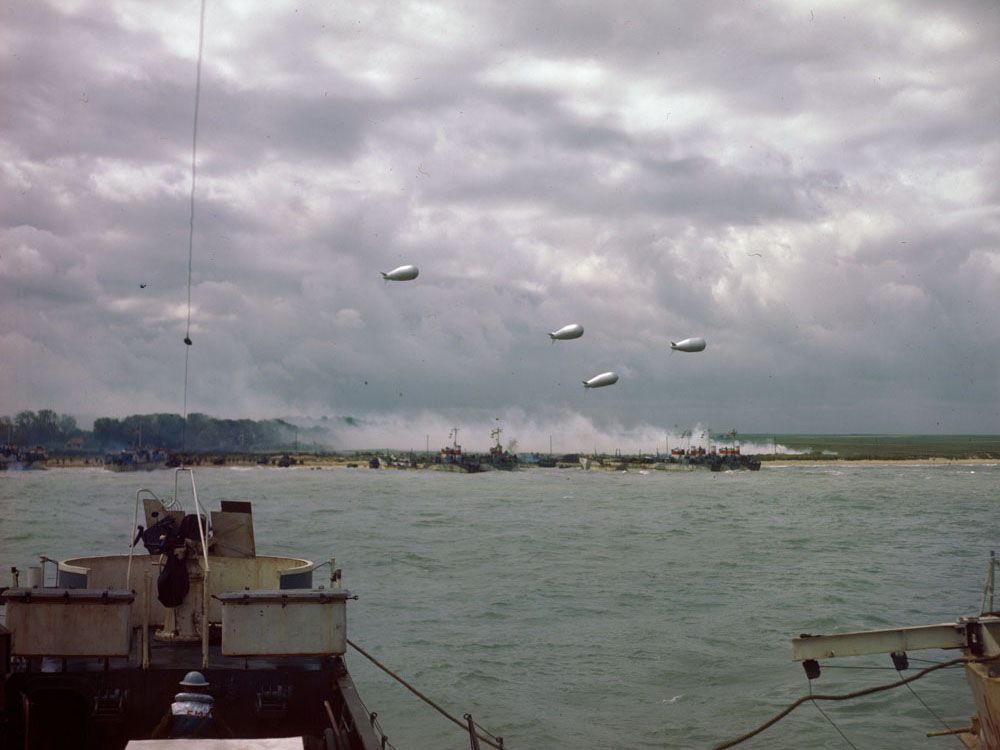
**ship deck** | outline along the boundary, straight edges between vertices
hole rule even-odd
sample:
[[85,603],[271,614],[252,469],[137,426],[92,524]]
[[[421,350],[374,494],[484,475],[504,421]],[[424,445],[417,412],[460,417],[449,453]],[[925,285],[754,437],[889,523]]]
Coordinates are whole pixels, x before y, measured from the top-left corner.
[[[201,642],[185,643],[159,641],[154,636],[155,627],[150,627],[149,662],[148,671],[232,670],[247,671],[271,670],[296,671],[318,671],[322,669],[325,659],[316,656],[280,655],[244,657],[223,655],[217,627],[213,627],[209,645],[208,666],[203,668]],[[129,657],[113,658],[74,657],[65,659],[57,656],[35,657],[30,659],[28,670],[48,673],[59,672],[108,672],[142,670],[142,637],[134,637]]]
[[[123,748],[130,740],[147,739],[181,688],[178,682],[192,669],[205,674],[218,711],[239,738],[322,736],[333,720],[349,749],[374,750],[380,746],[364,706],[341,656],[307,656],[287,655],[240,657],[223,655],[217,637],[210,642],[208,666],[203,668],[201,643],[164,643],[153,638],[151,627],[149,667],[142,669],[142,637],[134,637],[128,658],[64,658],[52,656],[14,659],[3,687],[4,713],[11,720],[6,739],[28,747],[54,747],[70,737],[80,738],[76,748]],[[33,739],[25,744],[25,731]]]

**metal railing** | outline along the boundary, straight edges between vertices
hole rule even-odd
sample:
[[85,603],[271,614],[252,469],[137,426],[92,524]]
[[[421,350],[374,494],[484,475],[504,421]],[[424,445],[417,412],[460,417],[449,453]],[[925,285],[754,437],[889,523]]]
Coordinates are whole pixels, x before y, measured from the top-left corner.
[[981,604],[981,614],[987,614],[994,613],[994,583],[995,571],[1000,565],[1000,559],[996,558],[996,552],[991,550]]
[[[137,491],[132,528],[129,533],[130,543],[125,586],[125,590],[131,590],[131,574],[135,546],[139,543],[142,535],[136,533],[138,528],[139,505],[144,495],[156,500],[167,510],[175,508],[178,504],[179,474],[186,471],[190,476],[192,496],[194,500],[196,521],[201,545],[203,574],[201,611],[202,659],[202,667],[207,669],[209,660],[209,575],[210,571],[205,520],[199,499],[193,469],[181,467],[175,470],[175,482],[174,495],[169,503],[164,503],[153,491],[144,488]],[[150,580],[147,574],[144,584],[146,602],[144,608],[144,628],[148,631],[151,590]],[[148,632],[143,639],[143,665],[148,667]]]

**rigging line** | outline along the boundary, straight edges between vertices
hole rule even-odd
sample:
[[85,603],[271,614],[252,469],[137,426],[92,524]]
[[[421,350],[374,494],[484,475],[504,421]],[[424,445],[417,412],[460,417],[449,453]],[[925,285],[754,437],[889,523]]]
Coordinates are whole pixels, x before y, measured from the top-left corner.
[[[393,744],[388,740],[377,719],[377,714],[369,710],[360,696],[356,696],[367,714],[372,725],[380,735],[381,742],[380,746],[381,750],[397,750]],[[323,704],[327,714],[331,727],[335,728],[350,734],[351,729],[347,722],[342,719],[338,722],[330,706],[329,700],[325,700]]]
[[181,451],[186,451],[187,408],[188,384],[189,356],[190,347],[186,345],[185,350],[184,385],[183,394],[183,413]]
[[185,349],[184,388],[183,407],[182,450],[186,450],[186,435],[188,410],[189,353],[192,342],[190,337],[192,310],[192,290],[193,246],[195,215],[197,148],[201,82],[201,70],[202,66],[206,0],[201,0],[200,7],[199,34],[196,74],[195,100],[193,117],[191,171],[190,209],[189,216],[189,244],[187,282],[187,313],[186,330],[184,339]]
[[863,689],[849,693],[841,694],[809,694],[794,701],[777,714],[756,728],[734,739],[715,746],[714,750],[725,750],[742,743],[772,726],[789,714],[799,706],[808,701],[826,700],[837,701],[847,700],[895,688],[922,678],[933,671],[962,664],[975,663],[992,660],[989,658],[968,658],[961,657],[948,661],[942,662],[926,668],[908,677],[892,683]]
[[938,664],[942,662],[936,660],[919,658],[911,656],[908,656],[908,659],[912,662],[918,662],[928,664]]
[[358,694],[356,697],[363,707],[371,725],[380,735],[383,749],[396,750],[395,746],[390,742],[378,719],[378,713],[370,710]]
[[191,182],[189,228],[189,248],[187,290],[188,297],[187,304],[187,313],[186,344],[190,339],[191,313],[192,302],[191,294],[193,259],[193,245],[195,210],[197,149],[201,80],[201,73],[203,54],[204,30],[206,0],[201,0],[198,51],[196,75],[195,102],[193,120],[191,170]]
[[[924,708],[940,723],[950,732],[953,731],[951,726],[928,705],[914,690],[911,685],[907,684],[906,686],[909,691]],[[955,738],[965,747],[965,745],[959,737],[955,734]],[[901,677],[903,672],[897,670]]]
[[[351,640],[347,638],[347,643],[359,653],[422,700],[441,714],[459,726],[468,733],[468,725],[451,715],[432,700],[423,694],[401,677],[389,669]],[[482,741],[499,750],[504,750],[504,746],[493,741],[489,737],[496,737],[477,725],[477,734]]]
[[[830,724],[837,732],[847,744],[855,750],[859,750],[857,748],[831,718],[814,699],[813,704],[819,712]],[[812,695],[812,681],[807,679],[810,698]]]

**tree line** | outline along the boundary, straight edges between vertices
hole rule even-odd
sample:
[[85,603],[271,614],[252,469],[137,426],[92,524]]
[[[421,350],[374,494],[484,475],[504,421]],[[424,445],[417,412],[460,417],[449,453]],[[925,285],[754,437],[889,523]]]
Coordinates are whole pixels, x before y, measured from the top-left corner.
[[25,446],[41,446],[51,452],[97,452],[143,447],[163,449],[168,451],[241,452],[292,450],[309,447],[320,447],[329,442],[329,433],[322,427],[301,428],[284,420],[218,419],[202,413],[189,414],[186,421],[181,415],[165,413],[127,416],[121,419],[102,417],[95,420],[92,430],[80,429],[74,417],[43,409],[37,412],[23,411],[13,416],[0,416],[0,441]]

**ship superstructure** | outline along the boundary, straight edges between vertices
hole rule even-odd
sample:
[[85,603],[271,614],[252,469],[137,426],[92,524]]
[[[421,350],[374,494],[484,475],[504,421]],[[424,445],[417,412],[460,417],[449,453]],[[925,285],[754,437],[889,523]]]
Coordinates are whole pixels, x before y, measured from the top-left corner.
[[11,588],[3,592],[7,627],[0,629],[2,684],[1,746],[24,748],[124,748],[130,740],[147,739],[178,690],[178,683],[189,670],[199,670],[211,685],[216,707],[239,738],[303,737],[343,750],[373,750],[382,747],[345,664],[347,601],[355,597],[341,587],[341,574],[333,559],[317,564],[305,559],[257,554],[250,502],[222,501],[220,510],[204,513],[191,475],[196,510],[192,515],[145,489],[136,494],[135,518],[138,532],[127,554],[74,558],[28,570],[27,581],[15,569]]

